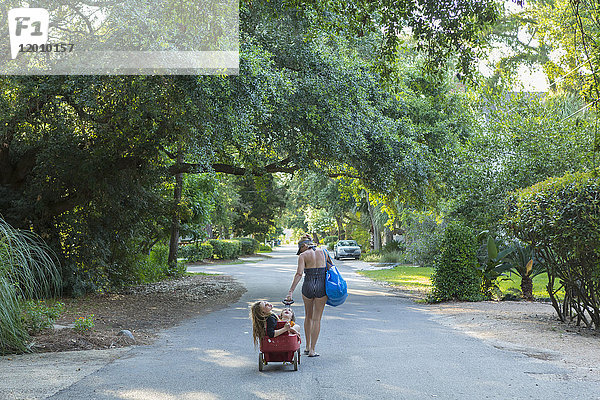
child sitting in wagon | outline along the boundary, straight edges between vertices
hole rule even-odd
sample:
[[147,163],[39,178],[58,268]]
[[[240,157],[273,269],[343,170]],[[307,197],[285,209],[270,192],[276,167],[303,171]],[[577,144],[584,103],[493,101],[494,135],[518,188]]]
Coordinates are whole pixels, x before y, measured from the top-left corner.
[[[253,338],[255,346],[266,336],[273,338],[285,333],[294,334],[300,336],[300,327],[295,322],[295,316],[293,312],[290,308],[286,308],[280,313],[279,317],[272,312],[273,307],[271,303],[264,301],[258,301],[251,307],[250,316],[253,327]],[[286,321],[285,325],[280,329],[276,329],[278,321]]]

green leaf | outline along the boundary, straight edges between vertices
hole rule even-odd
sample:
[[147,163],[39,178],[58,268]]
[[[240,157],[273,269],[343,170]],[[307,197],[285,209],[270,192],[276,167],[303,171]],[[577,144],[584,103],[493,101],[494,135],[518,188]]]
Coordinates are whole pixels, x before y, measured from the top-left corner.
[[498,249],[494,239],[490,236],[488,236],[487,246],[488,250],[488,254],[489,258],[493,260],[497,258],[498,254]]

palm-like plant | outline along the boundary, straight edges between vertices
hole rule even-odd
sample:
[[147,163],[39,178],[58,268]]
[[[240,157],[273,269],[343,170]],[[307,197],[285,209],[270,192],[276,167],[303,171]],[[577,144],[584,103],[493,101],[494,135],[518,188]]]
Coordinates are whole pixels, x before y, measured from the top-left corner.
[[503,274],[511,269],[511,265],[506,258],[514,251],[511,247],[500,249],[501,243],[489,235],[489,231],[482,231],[477,238],[483,243],[480,252],[484,256],[479,258],[479,265],[478,269],[482,278],[482,290],[487,297],[492,297],[494,291],[499,292],[497,281]]
[[517,240],[514,240],[511,246],[513,250],[509,256],[507,257],[511,265],[511,271],[521,277],[521,287],[522,295],[525,300],[532,301],[534,300],[533,293],[533,278],[538,275],[545,272],[545,269],[539,261],[530,245],[525,244]]
[[57,294],[60,289],[61,280],[57,265],[52,253],[43,242],[30,232],[15,230],[0,217],[0,355],[12,352],[23,352],[28,350],[27,346],[28,334],[23,324],[21,306],[24,300],[31,299],[38,299]]

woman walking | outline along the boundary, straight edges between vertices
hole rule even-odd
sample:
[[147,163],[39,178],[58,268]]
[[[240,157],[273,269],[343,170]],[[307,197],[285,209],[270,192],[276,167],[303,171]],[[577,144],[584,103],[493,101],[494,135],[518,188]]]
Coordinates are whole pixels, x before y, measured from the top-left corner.
[[305,308],[305,338],[306,348],[304,352],[309,357],[315,357],[320,355],[314,351],[319,336],[321,319],[327,300],[325,288],[326,274],[326,256],[324,251],[316,251],[317,247],[312,241],[312,238],[308,235],[304,235],[298,243],[298,265],[287,299],[292,299],[292,295],[297,285],[304,275],[304,281],[302,287],[302,296]]

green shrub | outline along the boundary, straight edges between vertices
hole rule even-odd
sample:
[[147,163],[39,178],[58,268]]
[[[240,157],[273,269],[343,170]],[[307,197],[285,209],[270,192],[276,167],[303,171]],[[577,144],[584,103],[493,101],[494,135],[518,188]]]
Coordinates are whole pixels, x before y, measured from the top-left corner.
[[471,229],[458,222],[452,222],[446,228],[442,242],[440,258],[432,276],[432,282],[433,286],[431,296],[432,301],[460,300],[465,301],[478,301],[483,298],[480,291],[481,281],[476,269],[477,263],[477,243],[476,238]]
[[158,244],[153,246],[148,256],[141,258],[137,272],[138,278],[136,283],[147,283],[160,281],[170,275],[168,264],[169,247],[164,244]]
[[213,246],[209,243],[198,243],[182,246],[179,250],[179,254],[182,258],[186,258],[188,262],[196,262],[201,261],[207,259],[211,259],[213,256],[214,250]]
[[74,330],[79,333],[82,334],[86,333],[92,330],[95,324],[94,323],[94,314],[92,314],[89,316],[80,317],[75,320],[73,330]]
[[365,262],[377,263],[378,262],[383,262],[382,259],[383,256],[381,252],[370,251],[370,252],[361,254],[361,260]]
[[[178,249],[178,257],[186,259],[189,262],[194,262],[198,261],[195,258],[194,254],[196,251],[195,244],[184,244],[186,245],[181,245]],[[212,257],[212,252],[211,255]]]
[[[505,217],[505,227],[515,236],[532,246],[539,261],[546,269],[548,276],[548,293],[559,318],[564,321],[570,316],[600,331],[600,240],[600,178],[593,172],[582,173],[580,172],[549,179],[512,194],[508,199]],[[564,298],[558,299],[558,293],[564,288]]]
[[148,262],[157,267],[165,267],[168,263],[169,250],[169,246],[165,244],[155,244],[152,248],[148,257]]
[[39,300],[37,301],[28,301],[23,303],[22,312],[23,323],[29,334],[34,335],[42,331],[51,327],[56,319],[60,316],[64,309],[64,304],[60,302],[57,302],[51,305],[47,305],[44,301]]
[[387,253],[398,252],[402,252],[406,251],[406,245],[402,242],[396,241],[392,241],[388,243],[386,243],[383,247],[383,252]]
[[261,244],[260,243],[259,251],[262,252],[271,252],[272,250],[272,249],[269,245]]
[[326,244],[328,244],[332,242],[335,243],[338,241],[338,236],[326,236],[323,241]]
[[232,240],[236,240],[240,242],[241,246],[241,254],[246,255],[250,255],[256,253],[259,249],[259,241],[253,238],[235,238]]
[[223,258],[219,256],[223,254],[223,248],[224,246],[223,241],[216,239],[212,239],[208,240],[208,242],[212,247],[213,245],[213,258],[217,257],[218,258]]
[[157,244],[152,247],[149,254],[135,253],[120,256],[121,263],[114,262],[105,267],[109,277],[107,281],[108,285],[103,289],[113,290],[117,290],[127,286],[145,283],[156,282],[171,276],[183,273],[179,268],[172,272],[167,263],[169,251],[169,247],[164,244]]
[[224,242],[223,253],[221,258],[226,259],[236,259],[242,255],[241,251],[242,247],[240,241],[228,240]]
[[[101,260],[94,260],[92,270],[97,271],[104,271],[105,278],[102,289],[109,290],[117,290],[128,286],[142,283],[144,274],[150,270],[148,259],[150,255],[141,253],[127,252],[127,246],[119,246],[118,248],[112,249],[111,253],[112,257],[105,263]],[[151,271],[149,275],[153,275]]]
[[213,247],[213,254],[215,258],[224,259],[236,259],[241,255],[241,251],[242,247],[240,242],[235,240],[222,240],[212,239],[208,241]]
[[440,249],[444,231],[444,224],[438,223],[433,215],[423,214],[425,215],[417,214],[408,219],[406,229],[406,250],[407,262],[413,263],[420,266],[433,267],[435,266],[440,253]]
[[214,253],[214,249],[213,246],[209,243],[201,243],[198,247],[198,254],[197,258],[204,260],[205,259],[211,259]]
[[383,252],[380,259],[380,262],[385,263],[400,263],[404,262],[405,258],[405,254],[399,251],[393,251],[391,252]]

